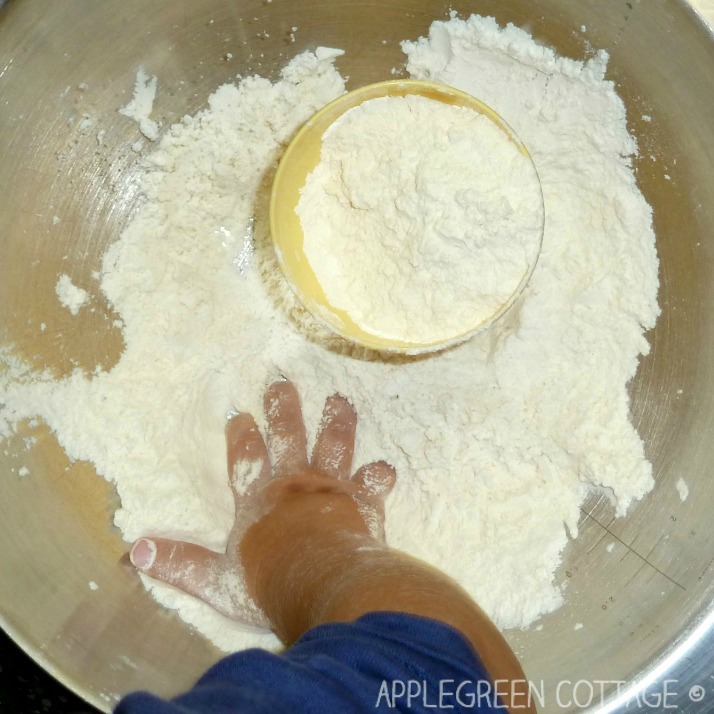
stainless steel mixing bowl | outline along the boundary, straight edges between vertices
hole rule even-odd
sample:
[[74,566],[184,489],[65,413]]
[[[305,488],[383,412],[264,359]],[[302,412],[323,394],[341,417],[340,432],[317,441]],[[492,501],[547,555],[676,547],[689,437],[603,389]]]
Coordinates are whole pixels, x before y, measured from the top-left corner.
[[[616,520],[607,500],[594,498],[583,507],[579,538],[568,547],[558,578],[567,586],[565,607],[543,620],[543,629],[508,634],[532,680],[547,682],[547,712],[560,710],[554,700],[557,683],[568,679],[636,681],[661,674],[680,677],[680,701],[689,702],[688,687],[698,679],[710,689],[714,578],[714,490],[710,485],[714,464],[714,251],[714,37],[687,4],[678,0],[453,0],[459,13],[493,14],[502,23],[513,21],[568,56],[583,57],[591,46],[611,50],[610,74],[627,104],[631,127],[641,143],[636,175],[654,213],[661,265],[661,318],[650,336],[652,347],[631,387],[633,418],[656,470],[657,488],[623,519]],[[107,245],[119,235],[138,201],[139,156],[128,148],[137,138],[136,126],[115,111],[127,101],[140,63],[161,79],[156,112],[166,125],[202,107],[210,91],[239,72],[274,75],[289,55],[322,44],[348,50],[339,65],[353,87],[391,77],[389,70],[403,61],[397,41],[425,33],[433,19],[446,17],[447,7],[437,0],[272,0],[62,0],[11,0],[0,11],[0,338],[15,343],[32,364],[66,374],[75,367],[112,366],[122,348],[121,334],[111,327],[111,309],[100,302],[71,319],[53,294],[57,275],[72,266],[73,275],[89,279]],[[108,710],[119,695],[141,687],[169,696],[188,686],[220,653],[150,598],[122,557],[127,548],[110,522],[117,503],[113,489],[84,464],[70,465],[53,437],[43,428],[25,425],[0,455],[0,618],[3,625],[43,666],[98,707]],[[689,704],[690,711],[713,711],[714,693],[708,692],[709,702]],[[682,503],[675,486],[683,476],[692,494]],[[84,114],[97,121],[88,133],[82,134]],[[26,453],[23,439],[33,436],[38,443]],[[20,463],[30,468],[30,477],[17,477]],[[106,131],[102,145],[96,139],[99,128]],[[39,322],[55,326],[41,334]]]

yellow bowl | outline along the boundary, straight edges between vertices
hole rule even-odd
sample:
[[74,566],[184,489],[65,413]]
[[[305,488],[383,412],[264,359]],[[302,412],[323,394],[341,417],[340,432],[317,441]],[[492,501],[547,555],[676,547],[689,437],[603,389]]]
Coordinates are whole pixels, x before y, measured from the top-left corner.
[[310,119],[293,138],[280,161],[272,187],[270,209],[270,230],[279,264],[290,285],[306,309],[316,318],[344,338],[359,345],[373,349],[412,354],[439,350],[466,340],[491,325],[508,310],[523,291],[535,267],[540,250],[509,299],[492,316],[462,332],[445,339],[423,343],[382,337],[369,332],[355,322],[347,312],[332,305],[327,298],[303,250],[304,237],[300,219],[296,211],[301,191],[309,175],[320,163],[323,136],[330,126],[344,114],[365,101],[389,96],[400,97],[414,94],[451,105],[469,108],[486,116],[503,131],[528,159],[532,161],[526,148],[515,133],[493,109],[470,95],[448,86],[430,82],[411,80],[395,80],[368,85],[343,95],[327,105]]

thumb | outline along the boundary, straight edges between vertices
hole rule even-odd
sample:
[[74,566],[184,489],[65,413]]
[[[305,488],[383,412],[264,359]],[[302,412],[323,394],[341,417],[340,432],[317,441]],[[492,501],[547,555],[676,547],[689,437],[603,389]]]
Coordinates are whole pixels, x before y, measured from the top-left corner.
[[222,568],[223,555],[198,545],[181,541],[175,541],[159,538],[142,538],[135,542],[130,553],[130,559],[133,565],[144,574],[169,584],[203,600],[211,582]]

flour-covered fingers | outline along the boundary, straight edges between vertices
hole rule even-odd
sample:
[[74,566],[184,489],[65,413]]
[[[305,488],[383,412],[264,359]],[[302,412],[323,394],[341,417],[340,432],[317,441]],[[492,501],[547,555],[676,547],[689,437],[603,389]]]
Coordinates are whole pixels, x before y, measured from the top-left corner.
[[130,553],[130,561],[142,573],[173,586],[203,601],[225,616],[255,627],[268,629],[267,619],[248,594],[241,567],[223,555],[195,544],[158,538],[142,538],[135,542]]
[[258,486],[261,482],[266,481],[270,478],[270,467],[266,445],[253,417],[247,413],[241,413],[229,420],[225,431],[226,437],[228,470],[230,482],[235,498],[239,499],[245,496],[250,488]]
[[342,479],[349,479],[354,451],[357,416],[354,409],[347,399],[340,395],[335,394],[328,398],[325,404],[321,422],[312,457],[312,467],[317,470],[327,475]]
[[215,575],[221,569],[224,556],[201,546],[190,543],[159,538],[142,538],[135,542],[130,553],[130,560],[137,569],[144,574],[178,588],[196,597],[204,599],[204,594]]
[[288,381],[278,381],[269,386],[264,398],[264,404],[267,426],[268,447],[274,476],[278,477],[293,474],[303,470],[308,467],[306,440],[306,435],[298,393],[294,385]]
[[373,462],[361,467],[353,476],[353,480],[360,488],[363,495],[369,498],[380,499],[384,499],[392,490],[396,482],[396,471],[393,466],[384,461]]
[[396,482],[396,469],[385,461],[378,461],[362,466],[354,475],[352,480],[358,487],[357,498],[359,511],[372,536],[381,541],[385,541],[384,518],[384,500],[393,488]]

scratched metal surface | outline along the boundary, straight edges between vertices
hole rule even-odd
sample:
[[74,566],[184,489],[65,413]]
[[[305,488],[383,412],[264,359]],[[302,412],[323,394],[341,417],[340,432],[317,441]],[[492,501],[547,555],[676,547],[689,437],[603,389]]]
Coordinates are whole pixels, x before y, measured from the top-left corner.
[[[714,204],[711,187],[714,155],[714,39],[685,3],[674,0],[480,0],[457,0],[452,7],[463,13],[475,11],[520,24],[567,55],[583,57],[591,45],[612,50],[611,77],[618,83],[642,151],[636,167],[639,182],[653,208],[661,263],[661,319],[650,337],[652,348],[631,387],[633,416],[655,468],[657,488],[624,519],[616,519],[606,500],[594,498],[583,507],[579,537],[568,547],[558,578],[566,588],[566,606],[543,620],[541,630],[508,633],[532,680],[546,682],[546,711],[572,711],[553,702],[556,684],[563,680],[637,680],[686,666],[689,678],[707,680],[714,666],[691,642],[697,638],[708,648],[714,570],[712,467],[714,463]],[[340,66],[353,86],[391,76],[389,70],[403,61],[397,41],[424,33],[434,18],[447,16],[445,3],[425,0],[356,1],[168,0],[64,0],[13,0],[0,10],[0,333],[36,365],[65,375],[75,367],[112,366],[121,350],[121,335],[111,326],[112,310],[97,298],[95,310],[70,318],[55,299],[54,288],[58,272],[71,272],[78,283],[89,283],[106,246],[117,237],[136,204],[139,157],[127,148],[137,137],[135,126],[115,112],[127,99],[139,63],[161,78],[156,113],[166,124],[202,107],[209,92],[241,71],[274,74],[288,56],[319,43],[347,49]],[[0,622],[50,672],[106,712],[121,693],[145,687],[170,695],[189,685],[220,653],[149,598],[121,559],[126,547],[110,524],[117,497],[87,464],[69,465],[53,437],[42,428],[24,428],[0,458],[0,574]],[[674,486],[681,476],[689,483],[690,497],[682,503]],[[77,132],[84,113],[97,121],[88,135]],[[16,474],[19,463],[29,466],[32,476],[21,480]],[[22,450],[28,435],[38,440],[29,453]],[[295,44],[288,39],[292,26],[298,26]],[[107,133],[101,146],[95,137],[100,129]],[[88,589],[90,579],[100,584],[98,593]],[[712,711],[692,703],[688,711]]]

